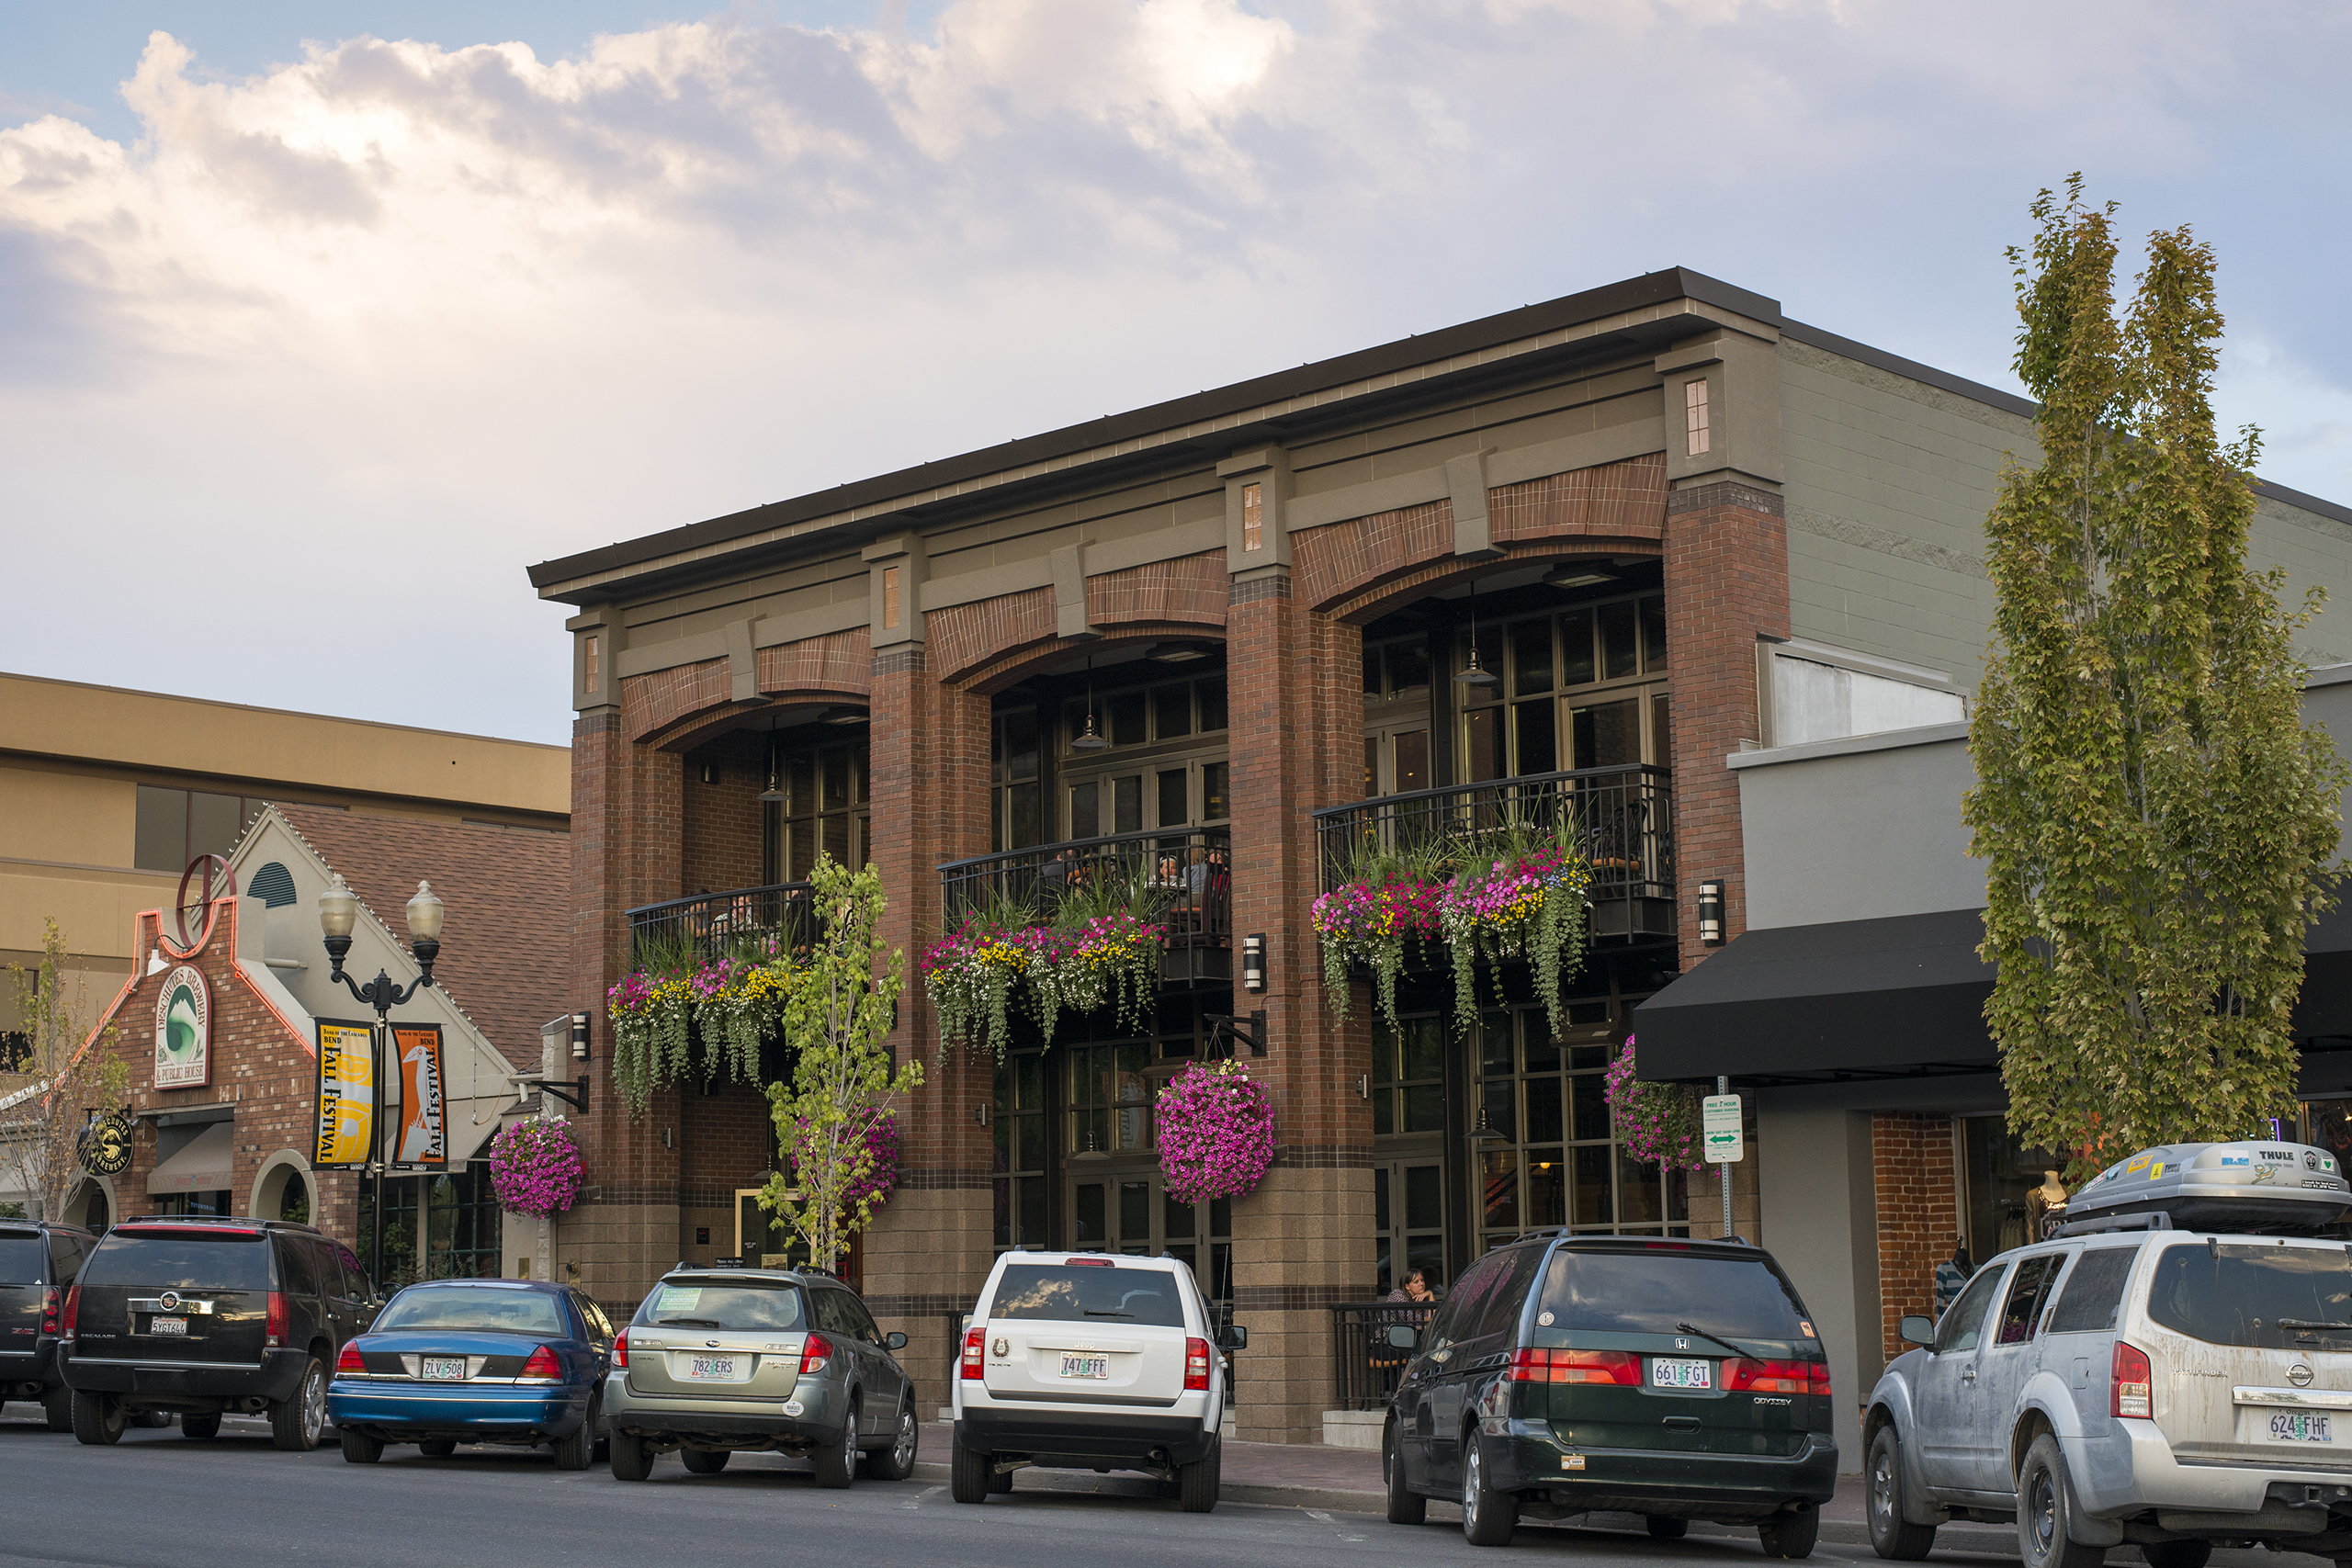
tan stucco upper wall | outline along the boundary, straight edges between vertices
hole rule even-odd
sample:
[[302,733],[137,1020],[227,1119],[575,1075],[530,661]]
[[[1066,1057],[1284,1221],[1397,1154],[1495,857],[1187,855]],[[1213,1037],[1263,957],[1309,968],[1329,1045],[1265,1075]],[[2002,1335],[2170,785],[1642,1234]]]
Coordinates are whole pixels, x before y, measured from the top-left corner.
[[[109,867],[130,867],[134,862],[137,780],[126,775],[96,775],[81,771],[64,771],[0,755],[0,860],[18,859]],[[9,941],[0,934],[0,947]],[[0,919],[8,912],[0,906]]]
[[0,746],[13,751],[109,763],[130,768],[423,801],[465,803],[498,810],[569,816],[571,779],[567,749],[0,673]]
[[0,863],[0,951],[38,952],[41,946],[44,919],[56,919],[68,953],[93,958],[125,958],[130,953],[137,914],[170,903],[175,896],[177,874],[11,861]]

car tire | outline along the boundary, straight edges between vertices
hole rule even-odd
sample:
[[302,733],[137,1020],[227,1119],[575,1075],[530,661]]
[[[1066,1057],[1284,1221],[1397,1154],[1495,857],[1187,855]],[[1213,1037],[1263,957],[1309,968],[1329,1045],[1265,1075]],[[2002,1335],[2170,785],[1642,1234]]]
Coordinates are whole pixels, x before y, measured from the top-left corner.
[[989,1453],[973,1450],[957,1441],[953,1445],[951,1459],[951,1495],[957,1504],[983,1504],[992,1490],[993,1456]]
[[567,1436],[555,1439],[550,1446],[555,1467],[563,1471],[584,1471],[589,1467],[593,1444],[593,1430],[594,1414],[593,1409],[577,1430]]
[[1011,1495],[1014,1489],[1014,1472],[1008,1471],[991,1474],[987,1489],[989,1495]]
[[1179,1471],[1180,1507],[1187,1513],[1204,1514],[1213,1511],[1217,1502],[1221,1480],[1221,1440],[1212,1440],[1209,1450],[1200,1460],[1182,1465]]
[[874,1479],[901,1483],[910,1478],[916,1466],[920,1438],[920,1428],[911,1404],[902,1403],[899,1412],[891,1447],[868,1453],[865,1457],[868,1476]]
[[1882,1559],[1907,1562],[1924,1560],[1932,1550],[1938,1526],[1915,1524],[1905,1517],[1902,1456],[1899,1438],[1892,1423],[1882,1427],[1873,1438],[1868,1450],[1866,1494],[1866,1517],[1871,1543]]
[[680,1450],[680,1457],[686,1470],[694,1474],[718,1474],[725,1470],[731,1457],[730,1450],[706,1450],[687,1448]]
[[2140,1550],[2149,1568],[2205,1568],[2213,1550],[2211,1541],[2198,1540],[2180,1540],[2143,1545]]
[[840,1434],[837,1438],[812,1451],[817,1485],[825,1489],[845,1489],[854,1483],[859,1454],[856,1444],[860,1408],[854,1403],[848,1406]]
[[1759,1540],[1765,1557],[1799,1560],[1811,1556],[1817,1541],[1820,1519],[1818,1508],[1811,1506],[1801,1506],[1762,1521],[1758,1527]]
[[1395,1427],[1391,1421],[1385,1435],[1383,1450],[1384,1476],[1386,1493],[1386,1521],[1395,1525],[1419,1526],[1426,1523],[1428,1499],[1408,1488],[1404,1475],[1401,1455],[1396,1444]]
[[78,1442],[91,1447],[118,1444],[128,1424],[128,1416],[118,1397],[76,1390],[73,1394],[72,1427]]
[[2062,1454],[2055,1437],[2046,1431],[2033,1439],[2018,1473],[2018,1531],[2023,1568],[2096,1568],[2103,1562],[2106,1548],[2073,1542],[2070,1529],[2075,1506]]
[[610,1469],[616,1479],[628,1482],[642,1482],[649,1478],[654,1458],[640,1437],[616,1429],[608,1438]]
[[452,1457],[458,1445],[453,1439],[427,1439],[419,1443],[420,1451],[427,1458],[443,1459]]
[[210,1441],[217,1438],[222,1418],[219,1412],[183,1415],[180,1424],[183,1438],[193,1441]]
[[1646,1531],[1650,1538],[1657,1540],[1677,1540],[1684,1538],[1688,1533],[1689,1521],[1683,1517],[1651,1515],[1645,1517]]
[[74,1403],[74,1390],[62,1386],[45,1395],[42,1402],[47,1429],[52,1433],[74,1430],[73,1406]]
[[283,1451],[309,1451],[318,1447],[325,1424],[326,1370],[322,1362],[315,1355],[306,1361],[300,1383],[292,1396],[269,1407],[273,1446]]
[[1487,1486],[1482,1449],[1477,1429],[1474,1427],[1464,1435],[1464,1478],[1461,1502],[1464,1533],[1470,1544],[1482,1547],[1508,1546],[1518,1524],[1519,1500],[1515,1495],[1497,1492]]
[[347,1428],[339,1428],[339,1440],[342,1453],[345,1462],[358,1464],[371,1464],[379,1461],[385,1446],[382,1440]]

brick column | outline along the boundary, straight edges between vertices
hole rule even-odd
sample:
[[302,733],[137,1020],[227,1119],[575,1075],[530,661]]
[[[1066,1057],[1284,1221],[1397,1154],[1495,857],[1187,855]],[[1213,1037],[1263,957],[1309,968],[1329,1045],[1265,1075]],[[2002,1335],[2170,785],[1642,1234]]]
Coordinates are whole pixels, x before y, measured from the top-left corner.
[[1870,1345],[1860,1346],[1863,1377],[1873,1382],[1887,1361],[1905,1349],[1897,1331],[1900,1318],[1906,1314],[1934,1315],[1934,1269],[1951,1255],[1959,1224],[1952,1122],[1948,1112],[1875,1113],[1871,1120],[1871,1148],[1875,1200],[1880,1314],[1878,1360],[1871,1362]]
[[1744,868],[1738,784],[1724,760],[1744,741],[1759,739],[1756,647],[1758,635],[1789,636],[1788,566],[1781,498],[1760,487],[1736,482],[1704,482],[1669,493],[1664,548],[1664,583],[1668,640],[1677,901],[1680,965],[1686,972],[1710,951],[1699,943],[1695,889],[1702,880],[1722,880],[1725,890],[1725,939],[1745,930]]
[[[1295,605],[1287,572],[1276,568],[1232,583],[1227,641],[1235,895],[1236,1013],[1265,1009],[1269,1054],[1250,1066],[1276,1097],[1280,1145],[1275,1166],[1259,1190],[1234,1204],[1236,1319],[1250,1330],[1250,1347],[1237,1359],[1236,1428],[1245,1440],[1315,1442],[1333,1397],[1331,1305],[1362,1297],[1374,1277],[1371,1108],[1354,1094],[1354,1079],[1372,1065],[1367,1021],[1342,1026],[1326,1007],[1310,906],[1319,888],[1311,810],[1353,798],[1361,777],[1361,630]],[[1252,931],[1267,937],[1268,990],[1257,997],[1240,988],[1238,938]]]

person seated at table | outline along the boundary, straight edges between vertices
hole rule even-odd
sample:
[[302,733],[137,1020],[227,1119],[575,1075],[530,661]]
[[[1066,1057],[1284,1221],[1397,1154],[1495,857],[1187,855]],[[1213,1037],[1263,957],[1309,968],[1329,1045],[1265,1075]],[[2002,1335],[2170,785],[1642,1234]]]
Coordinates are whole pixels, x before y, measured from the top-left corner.
[[1415,1269],[1408,1271],[1401,1284],[1390,1292],[1386,1300],[1393,1303],[1408,1303],[1418,1304],[1434,1303],[1439,1298],[1430,1286],[1424,1269]]

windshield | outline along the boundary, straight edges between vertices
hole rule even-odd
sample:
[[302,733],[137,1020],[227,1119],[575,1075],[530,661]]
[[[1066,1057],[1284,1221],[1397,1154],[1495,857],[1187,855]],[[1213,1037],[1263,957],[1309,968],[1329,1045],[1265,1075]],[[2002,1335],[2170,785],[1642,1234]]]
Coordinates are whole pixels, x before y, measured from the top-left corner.
[[403,1290],[377,1319],[372,1330],[454,1330],[503,1333],[540,1337],[570,1337],[571,1330],[563,1325],[555,1297],[545,1292],[487,1286],[432,1285]]
[[2161,1252],[2153,1273],[2148,1298],[2148,1316],[2162,1325],[2209,1343],[2281,1349],[2352,1348],[2352,1259],[2344,1247],[2241,1244],[2173,1246]]
[[39,1232],[0,1232],[0,1285],[40,1283],[44,1280],[46,1268],[46,1251]]
[[1726,1258],[1675,1250],[1589,1252],[1564,1249],[1553,1257],[1544,1284],[1537,1322],[1557,1333],[1674,1335],[1686,1321],[1703,1332],[1737,1341],[1749,1339],[1804,1341],[1812,1337],[1804,1325],[1809,1317],[1792,1287],[1768,1259]]
[[203,1235],[183,1233],[142,1235],[119,1229],[103,1240],[80,1275],[81,1285],[149,1289],[270,1291],[269,1249],[261,1234]]
[[1185,1318],[1175,1276],[1169,1270],[1080,1265],[1016,1264],[1006,1267],[987,1316],[997,1319],[1122,1322],[1159,1326],[1183,1327]]
[[796,1330],[807,1326],[801,1289],[786,1282],[763,1283],[688,1279],[661,1282],[644,1301],[635,1320],[639,1324],[712,1327],[742,1330]]

